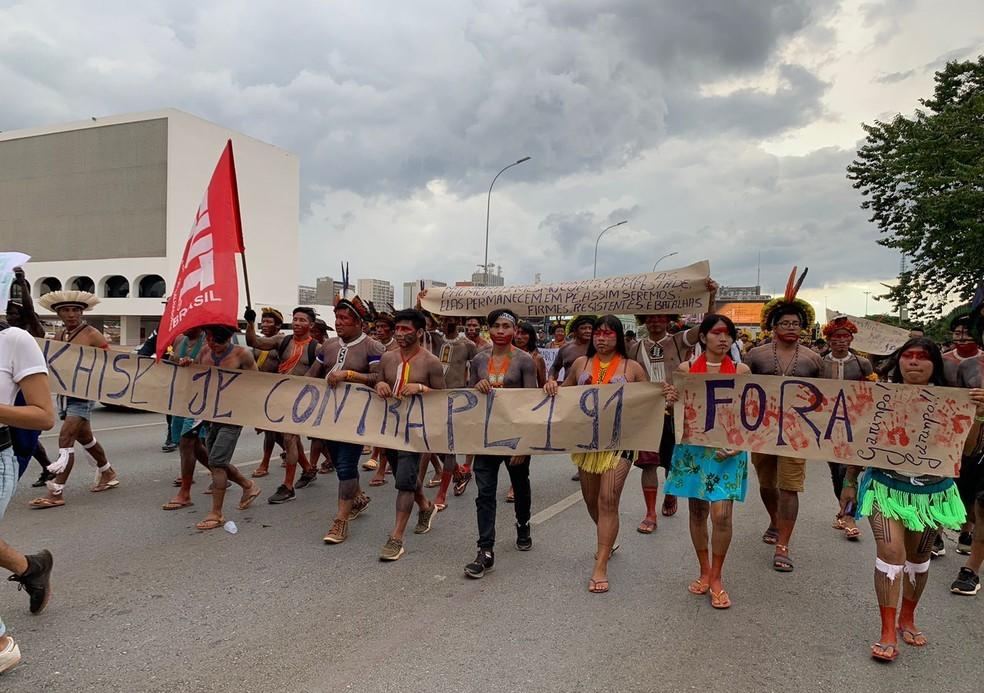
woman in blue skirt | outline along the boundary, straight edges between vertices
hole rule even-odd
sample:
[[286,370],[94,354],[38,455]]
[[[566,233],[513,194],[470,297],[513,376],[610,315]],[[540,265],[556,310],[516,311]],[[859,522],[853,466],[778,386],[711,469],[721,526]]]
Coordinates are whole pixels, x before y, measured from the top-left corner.
[[[683,444],[677,444],[674,450],[671,469],[666,486],[666,493],[689,499],[690,534],[698,558],[700,576],[689,585],[688,590],[695,595],[710,594],[711,606],[717,609],[728,609],[732,603],[722,584],[722,571],[725,558],[732,536],[733,501],[743,501],[746,495],[748,454],[740,451]],[[698,330],[703,353],[692,362],[680,364],[679,372],[686,373],[748,374],[750,370],[746,365],[734,363],[728,355],[738,336],[734,322],[722,315],[707,314]],[[711,520],[710,542],[707,527],[708,515]]]

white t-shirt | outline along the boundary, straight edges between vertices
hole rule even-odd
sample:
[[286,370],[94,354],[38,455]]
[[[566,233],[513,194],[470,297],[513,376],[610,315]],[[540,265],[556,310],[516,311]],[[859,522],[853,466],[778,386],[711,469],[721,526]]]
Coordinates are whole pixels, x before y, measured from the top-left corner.
[[0,403],[10,405],[14,403],[22,379],[36,373],[47,373],[46,363],[42,352],[35,338],[21,328],[9,327],[0,332]]

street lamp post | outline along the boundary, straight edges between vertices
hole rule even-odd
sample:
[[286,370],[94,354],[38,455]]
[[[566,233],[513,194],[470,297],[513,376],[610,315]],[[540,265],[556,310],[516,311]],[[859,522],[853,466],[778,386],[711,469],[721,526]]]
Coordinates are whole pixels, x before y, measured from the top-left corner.
[[865,313],[864,317],[868,317],[868,298],[871,293],[870,291],[865,291],[863,292],[866,298],[865,307]]
[[678,251],[673,251],[662,256],[654,263],[652,271],[655,271],[656,267],[662,260],[667,258],[678,254]]
[[624,220],[617,223],[607,227],[601,231],[599,235],[596,240],[596,244],[594,254],[594,261],[593,278],[596,278],[597,266],[598,246],[602,236],[611,229],[616,227],[627,223],[627,220]]
[[489,234],[490,206],[492,188],[498,177],[508,169],[528,161],[532,157],[526,156],[502,168],[496,175],[491,182],[488,194],[487,207],[486,233],[485,238],[485,248],[483,269],[484,279],[484,284],[488,286],[488,256]]

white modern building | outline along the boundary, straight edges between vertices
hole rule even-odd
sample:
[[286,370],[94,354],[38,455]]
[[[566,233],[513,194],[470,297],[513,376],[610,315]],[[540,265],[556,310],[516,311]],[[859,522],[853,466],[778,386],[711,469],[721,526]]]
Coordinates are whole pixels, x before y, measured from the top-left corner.
[[[137,114],[93,118],[81,122],[0,133],[0,250],[27,252],[33,259],[24,267],[35,298],[50,290],[68,289],[88,290],[100,296],[101,302],[86,318],[111,334],[118,328],[120,344],[137,344],[157,326],[177,271],[197,210],[227,139],[233,142],[251,292],[254,306],[271,305],[288,313],[298,302],[299,159],[295,154],[183,112],[170,108]],[[240,271],[240,313],[247,303]],[[51,320],[54,316],[38,307],[42,319]]]
[[362,299],[372,301],[377,310],[384,311],[394,304],[394,290],[393,286],[389,281],[378,279],[358,279],[356,283],[356,292]]
[[424,289],[447,287],[447,283],[429,279],[421,279],[403,283],[403,302],[402,307],[405,309],[414,308],[416,304],[416,299],[417,295],[421,289],[422,284]]

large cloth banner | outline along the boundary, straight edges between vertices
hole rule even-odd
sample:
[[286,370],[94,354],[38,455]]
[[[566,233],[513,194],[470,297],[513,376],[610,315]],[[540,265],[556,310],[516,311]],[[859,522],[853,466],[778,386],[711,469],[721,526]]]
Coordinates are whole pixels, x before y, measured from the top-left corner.
[[682,405],[674,408],[678,442],[883,468],[908,473],[958,477],[962,447],[973,424],[975,408],[966,389],[770,376],[733,376],[714,374],[675,375]]
[[[858,317],[847,315],[850,320],[857,326],[858,330],[852,342],[852,348],[862,352],[878,356],[892,354],[909,339],[909,331],[897,327]],[[839,315],[846,315],[827,309],[826,313],[828,322]]]
[[11,286],[15,278],[13,272],[14,268],[25,264],[30,258],[30,256],[19,252],[0,252],[0,313],[6,313],[8,301],[9,302]]
[[161,358],[167,349],[180,334],[193,327],[215,324],[237,327],[239,311],[239,298],[235,254],[244,249],[232,144],[229,140],[217,164],[196,215],[184,251],[179,269],[158,328],[157,359]]
[[586,313],[631,315],[646,314],[705,313],[708,309],[709,295],[706,284],[709,274],[709,263],[705,260],[686,267],[658,272],[561,283],[494,287],[452,287],[427,289],[421,300],[423,309],[440,315],[461,316],[485,315],[496,309],[509,309],[521,317],[543,317]]
[[537,389],[503,389],[484,395],[474,390],[435,391],[402,399],[382,399],[366,386],[346,383],[332,388],[319,379],[195,366],[185,367],[147,357],[40,339],[49,369],[49,380],[53,393],[151,411],[339,441],[406,450],[501,455],[533,455],[604,450],[658,449],[665,406],[660,385],[645,383],[562,388],[554,399]]

